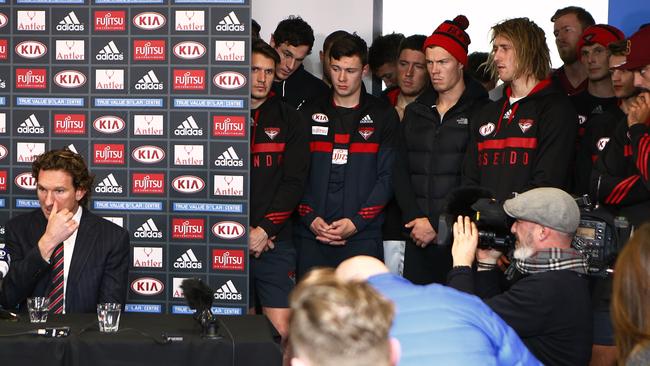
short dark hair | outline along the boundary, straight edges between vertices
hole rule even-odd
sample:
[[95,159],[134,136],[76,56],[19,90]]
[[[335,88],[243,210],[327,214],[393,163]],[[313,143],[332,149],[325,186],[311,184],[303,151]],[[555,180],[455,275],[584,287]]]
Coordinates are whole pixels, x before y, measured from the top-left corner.
[[368,52],[369,64],[370,68],[373,73],[383,65],[387,63],[395,63],[399,54],[398,52],[400,44],[405,37],[400,33],[391,33],[383,36],[379,36],[373,40]]
[[92,190],[92,186],[95,176],[89,172],[87,165],[83,157],[66,147],[59,150],[51,150],[40,155],[32,162],[32,175],[38,182],[38,177],[41,170],[62,170],[68,173],[72,178],[73,187],[76,189],[81,189],[87,192],[79,202],[81,206],[86,206]]
[[581,7],[573,6],[569,6],[564,8],[558,9],[555,13],[551,18],[551,22],[555,22],[559,18],[565,15],[570,14],[575,14],[579,22],[581,23],[583,32],[589,26],[595,25],[595,21],[592,15],[588,11]]
[[364,66],[368,63],[368,50],[366,42],[361,37],[356,34],[347,34],[342,36],[333,43],[330,49],[330,58],[338,60],[342,57],[349,57],[358,56]]
[[261,39],[252,39],[251,54],[255,54],[256,53],[273,60],[275,65],[280,64],[280,58],[277,52],[271,46]]
[[477,80],[483,82],[488,82],[493,80],[492,76],[487,66],[487,62],[489,55],[487,52],[472,52],[468,57],[468,64],[465,71]]
[[251,34],[252,38],[260,38],[260,34],[261,28],[260,24],[254,19],[251,19],[251,27],[252,29]]
[[348,34],[350,33],[344,30],[338,30],[329,34],[325,39],[323,43],[323,46],[322,51],[325,52],[330,48],[333,43],[344,35]]
[[293,15],[279,22],[273,34],[273,39],[276,47],[286,42],[290,45],[296,47],[304,45],[308,46],[309,49],[308,54],[310,54],[314,43],[314,33],[311,26],[299,16],[293,16]]
[[620,56],[627,56],[629,50],[628,49],[628,43],[626,39],[625,39],[617,41],[611,42],[610,42],[607,47],[610,52],[611,55]]
[[427,37],[425,35],[421,35],[417,34],[418,35],[412,35],[403,39],[399,45],[398,54],[398,58],[402,51],[406,49],[418,51],[422,52],[423,45]]

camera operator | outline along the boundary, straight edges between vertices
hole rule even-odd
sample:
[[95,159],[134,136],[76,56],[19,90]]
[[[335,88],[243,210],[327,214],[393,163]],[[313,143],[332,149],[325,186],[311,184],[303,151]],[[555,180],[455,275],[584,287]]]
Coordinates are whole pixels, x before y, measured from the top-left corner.
[[[580,220],[580,211],[574,199],[561,189],[547,187],[532,189],[506,201],[503,206],[505,213],[516,220],[510,229],[516,239],[512,263],[504,277],[495,264],[502,253],[496,250],[478,248],[479,230],[469,217],[459,217],[453,227],[454,240],[452,250],[454,268],[448,274],[448,285],[459,290],[478,295],[515,330],[534,355],[546,365],[587,365],[590,361],[592,338],[592,321],[586,259],[570,246]],[[476,258],[477,272],[472,268]]]

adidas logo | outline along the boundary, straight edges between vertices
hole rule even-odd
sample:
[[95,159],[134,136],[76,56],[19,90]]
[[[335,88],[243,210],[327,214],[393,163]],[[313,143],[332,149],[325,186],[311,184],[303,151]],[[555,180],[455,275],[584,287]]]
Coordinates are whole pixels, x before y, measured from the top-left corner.
[[140,226],[134,233],[134,237],[138,238],[161,239],[162,237],[162,232],[160,232],[152,218],[150,218]]
[[149,70],[135,85],[135,90],[163,90],[163,84],[158,78],[153,70]]
[[100,182],[99,182],[95,188],[95,193],[122,193],[123,189],[116,180],[113,174],[111,173],[106,177]]
[[374,122],[368,114],[364,116],[360,121],[361,124],[370,124]]
[[199,127],[197,123],[194,119],[193,116],[189,116],[178,126],[174,132],[175,136],[203,136],[203,130]]
[[232,281],[233,280],[228,280],[221,288],[217,289],[214,295],[214,300],[242,300],[242,294],[237,290]]
[[112,40],[102,48],[98,53],[95,58],[99,61],[121,61],[124,59],[124,55],[119,51],[115,43]]
[[236,152],[232,146],[231,146],[219,156],[217,158],[215,161],[215,166],[226,167],[243,167],[243,162],[238,156]]
[[74,12],[75,11],[71,11],[57,24],[56,29],[58,31],[70,31],[77,32],[85,30],[85,26],[79,20]]
[[598,105],[592,110],[591,114],[603,114],[604,112],[602,105]]
[[216,31],[229,32],[243,32],[245,29],[244,25],[240,22],[237,16],[234,11],[229,12],[216,26]]
[[179,269],[202,269],[202,264],[197,258],[191,249],[189,249],[184,253],[174,262],[173,267]]
[[26,119],[21,123],[17,130],[18,133],[33,134],[44,134],[44,128],[42,127],[34,114],[32,114]]

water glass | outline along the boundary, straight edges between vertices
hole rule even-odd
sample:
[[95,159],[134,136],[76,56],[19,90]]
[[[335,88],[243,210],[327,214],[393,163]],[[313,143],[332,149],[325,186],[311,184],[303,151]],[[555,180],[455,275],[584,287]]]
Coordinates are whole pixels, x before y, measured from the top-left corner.
[[98,323],[100,332],[111,333],[117,332],[119,328],[119,324],[121,312],[121,304],[117,303],[103,303],[97,305],[97,309]]
[[32,297],[27,299],[27,305],[31,323],[45,323],[47,320],[49,309],[49,298],[45,297]]

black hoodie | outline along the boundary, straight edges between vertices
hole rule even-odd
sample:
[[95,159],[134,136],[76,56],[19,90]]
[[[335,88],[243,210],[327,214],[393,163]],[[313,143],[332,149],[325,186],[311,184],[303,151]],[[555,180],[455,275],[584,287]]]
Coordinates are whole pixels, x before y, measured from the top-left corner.
[[329,94],[329,87],[324,82],[305,70],[304,65],[300,65],[298,69],[285,80],[279,81],[275,81],[272,86],[272,90],[276,95],[280,96],[281,100],[287,103],[297,109],[306,102]]

